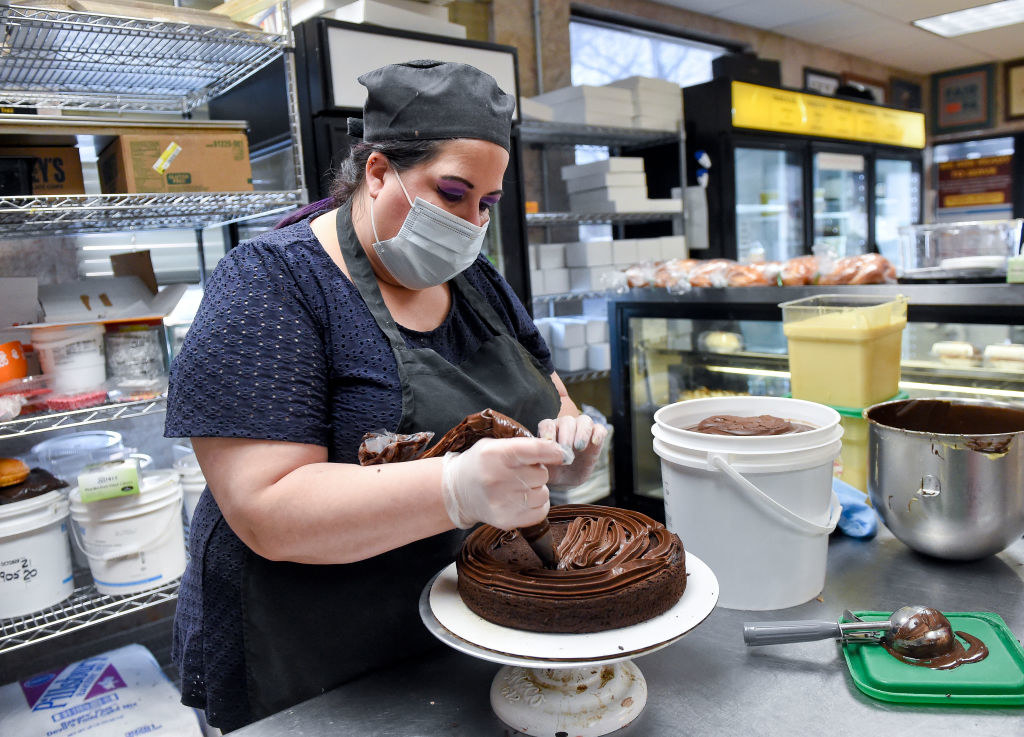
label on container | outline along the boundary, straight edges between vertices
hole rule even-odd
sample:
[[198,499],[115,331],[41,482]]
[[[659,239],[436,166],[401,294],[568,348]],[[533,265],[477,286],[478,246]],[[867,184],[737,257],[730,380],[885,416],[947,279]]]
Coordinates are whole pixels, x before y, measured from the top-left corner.
[[87,503],[107,499],[138,494],[140,490],[139,467],[136,459],[131,458],[119,461],[112,461],[88,465],[78,477],[78,483],[82,502]]
[[1024,283],[1024,256],[1015,256],[1008,259],[1007,276],[1007,282],[1012,283]]
[[152,169],[160,174],[164,174],[171,164],[181,151],[182,147],[177,143],[172,141],[153,164]]

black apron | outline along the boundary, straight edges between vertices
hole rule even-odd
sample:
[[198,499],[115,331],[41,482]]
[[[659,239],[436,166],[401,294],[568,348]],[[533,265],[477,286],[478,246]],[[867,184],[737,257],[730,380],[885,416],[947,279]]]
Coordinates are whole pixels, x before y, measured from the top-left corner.
[[[360,562],[338,565],[312,565],[269,561],[247,549],[242,588],[245,656],[251,715],[256,720],[308,699],[367,672],[419,654],[437,644],[420,620],[417,601],[428,579],[453,561],[466,533],[455,529]],[[351,278],[390,344],[396,358],[402,393],[402,414],[397,433],[433,430],[438,438],[469,414],[491,407],[512,417],[534,432],[541,419],[556,417],[560,406],[558,394],[542,365],[508,331],[495,311],[460,273],[451,283],[494,334],[460,365],[453,365],[431,349],[409,349],[386,307],[371,266],[355,234],[348,205],[338,211],[338,238]]]

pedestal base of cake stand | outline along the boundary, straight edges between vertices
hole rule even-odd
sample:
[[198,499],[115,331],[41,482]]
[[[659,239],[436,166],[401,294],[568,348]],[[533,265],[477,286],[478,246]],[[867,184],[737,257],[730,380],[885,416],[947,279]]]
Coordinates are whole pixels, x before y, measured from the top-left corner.
[[504,666],[499,670],[491,686],[490,699],[496,715],[509,726],[534,737],[554,737],[560,733],[573,737],[597,737],[624,727],[638,717],[647,702],[647,684],[632,659],[666,647],[694,629],[712,613],[719,596],[718,582],[711,569],[696,556],[686,553],[687,586],[681,598],[669,611],[638,624],[606,631],[577,634],[542,633],[508,628],[485,620],[467,608],[458,593],[455,563],[440,571],[425,587],[418,603],[422,621],[432,634],[454,649]]
[[560,733],[577,737],[597,737],[611,733],[628,725],[642,712],[647,700],[647,687],[645,679],[637,666],[628,660],[611,664],[569,668],[533,668],[506,665],[500,668],[491,685],[490,700],[496,715],[507,725],[523,733],[537,737],[551,737]]

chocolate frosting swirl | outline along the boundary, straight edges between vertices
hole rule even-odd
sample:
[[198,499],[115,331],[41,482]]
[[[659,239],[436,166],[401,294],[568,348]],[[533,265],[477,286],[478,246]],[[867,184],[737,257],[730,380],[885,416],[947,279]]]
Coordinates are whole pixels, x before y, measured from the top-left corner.
[[550,509],[549,518],[556,539],[564,531],[557,545],[558,569],[545,569],[536,562],[513,564],[502,561],[493,554],[496,549],[513,541],[519,533],[484,525],[475,530],[466,541],[460,554],[460,574],[494,590],[549,599],[575,599],[613,592],[655,575],[683,555],[683,547],[678,537],[658,522],[637,512],[618,508],[592,505],[565,505]]

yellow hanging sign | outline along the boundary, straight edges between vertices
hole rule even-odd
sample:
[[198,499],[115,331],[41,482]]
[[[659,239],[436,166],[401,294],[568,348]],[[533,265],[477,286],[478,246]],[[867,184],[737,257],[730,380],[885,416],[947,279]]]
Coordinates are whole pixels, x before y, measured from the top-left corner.
[[732,85],[732,122],[734,127],[772,131],[793,134],[861,141],[923,149],[925,145],[925,122],[923,113],[901,110],[734,81]]

